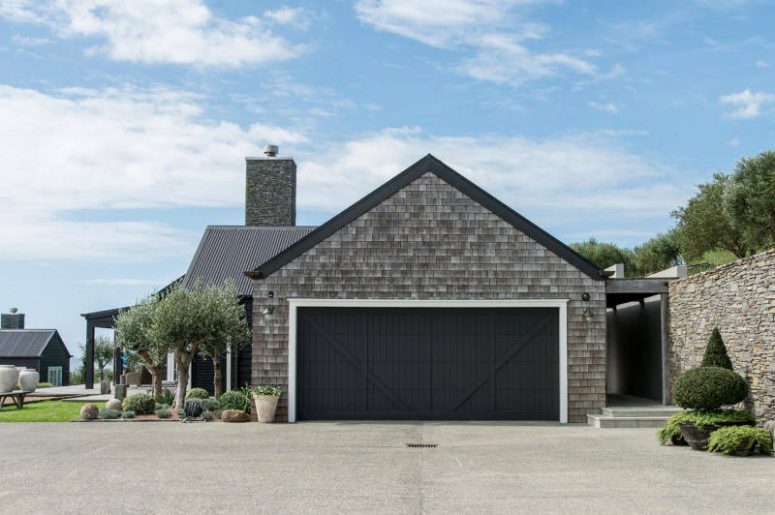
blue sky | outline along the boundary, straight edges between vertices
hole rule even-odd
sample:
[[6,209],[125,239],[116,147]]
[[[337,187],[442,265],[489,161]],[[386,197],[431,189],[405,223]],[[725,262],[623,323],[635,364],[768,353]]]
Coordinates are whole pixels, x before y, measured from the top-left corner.
[[429,151],[568,243],[592,236],[632,246],[671,226],[670,214],[716,171],[730,171],[738,158],[770,149],[775,131],[775,42],[771,28],[775,7],[752,0],[660,2],[501,0],[379,0],[304,2],[41,0],[0,0],[0,278],[0,307],[18,306],[27,315],[28,327],[58,327],[73,352],[84,338],[83,312],[127,305],[185,272],[205,225],[243,223],[244,157],[273,142],[299,163],[299,224],[319,224]]

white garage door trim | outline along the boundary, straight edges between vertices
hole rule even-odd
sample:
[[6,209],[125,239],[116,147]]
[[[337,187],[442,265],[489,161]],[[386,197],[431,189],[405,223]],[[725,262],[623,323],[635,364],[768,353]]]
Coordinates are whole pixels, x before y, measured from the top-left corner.
[[568,422],[567,330],[567,307],[568,299],[481,300],[417,300],[413,299],[393,300],[371,299],[288,299],[289,306],[288,333],[288,422],[296,422],[297,337],[297,310],[301,307],[359,307],[382,308],[469,308],[473,307],[488,308],[557,308],[559,312],[559,335],[560,423]]

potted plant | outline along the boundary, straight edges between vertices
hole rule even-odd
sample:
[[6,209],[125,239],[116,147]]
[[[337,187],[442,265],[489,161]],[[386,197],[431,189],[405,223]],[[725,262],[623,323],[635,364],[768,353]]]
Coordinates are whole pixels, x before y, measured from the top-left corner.
[[740,412],[720,410],[722,406],[736,404],[744,400],[748,393],[748,385],[740,375],[728,369],[719,367],[702,367],[686,371],[677,379],[673,387],[674,402],[679,406],[690,411],[685,419],[680,422],[681,434],[686,442],[695,450],[706,450],[711,433],[720,427],[734,425],[752,425],[754,421],[750,415]]
[[255,403],[259,423],[270,423],[274,422],[277,405],[282,392],[281,387],[272,385],[260,385],[253,389],[252,393]]
[[713,432],[709,439],[708,448],[708,452],[715,452],[733,456],[750,456],[757,450],[763,454],[768,455],[772,454],[773,450],[773,438],[771,434],[767,429],[755,427],[743,426],[735,427],[723,427]]

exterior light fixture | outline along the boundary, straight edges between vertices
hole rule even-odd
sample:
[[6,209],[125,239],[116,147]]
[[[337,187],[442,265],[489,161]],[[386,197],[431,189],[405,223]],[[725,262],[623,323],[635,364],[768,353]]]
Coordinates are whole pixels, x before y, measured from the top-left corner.
[[274,306],[265,306],[261,311],[261,313],[265,316],[269,316],[273,314],[274,312]]
[[591,310],[589,304],[590,299],[591,301],[591,296],[588,292],[584,292],[581,297],[583,308],[582,315],[585,321],[589,322],[593,318],[593,314]]

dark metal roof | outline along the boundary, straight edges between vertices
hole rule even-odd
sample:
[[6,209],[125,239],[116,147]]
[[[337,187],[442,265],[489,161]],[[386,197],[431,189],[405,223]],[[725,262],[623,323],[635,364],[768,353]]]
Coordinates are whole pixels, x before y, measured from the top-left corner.
[[183,281],[183,286],[188,289],[192,288],[198,280],[201,285],[221,284],[229,278],[234,281],[239,296],[252,296],[252,283],[243,273],[252,269],[271,258],[313,231],[316,228],[309,226],[208,226],[204,234]]
[[59,338],[57,331],[53,329],[19,329],[17,330],[0,330],[0,357],[7,358],[35,358],[40,357],[52,339],[56,337]]
[[599,268],[575,251],[473,183],[432,155],[428,154],[405,170],[313,231],[308,235],[277,255],[269,258],[251,272],[245,272],[249,277],[256,278],[267,277],[303,253],[314,247],[337,231],[372,209],[426,173],[432,173],[504,220],[593,279],[602,281]]

